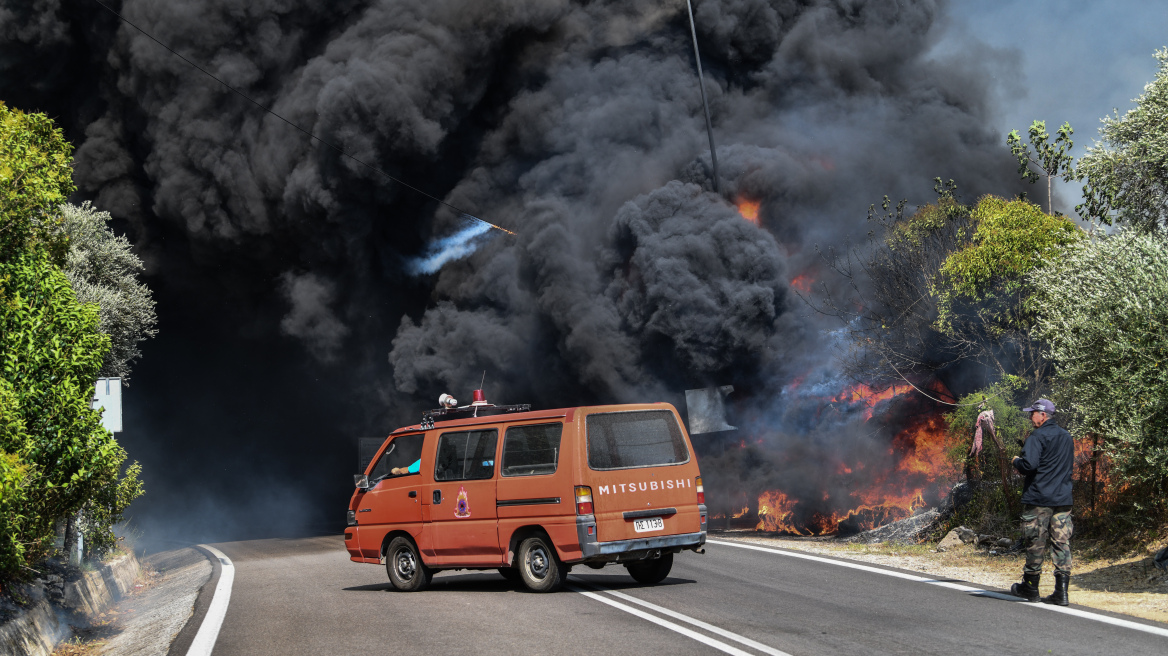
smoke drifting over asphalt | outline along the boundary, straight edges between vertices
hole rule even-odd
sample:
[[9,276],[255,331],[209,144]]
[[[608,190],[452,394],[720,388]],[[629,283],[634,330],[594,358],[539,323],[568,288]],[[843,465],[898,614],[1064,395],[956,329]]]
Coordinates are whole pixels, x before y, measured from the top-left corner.
[[[884,195],[928,202],[933,176],[958,179],[967,195],[1017,190],[1008,154],[989,125],[996,79],[1008,79],[1017,67],[1009,57],[973,42],[940,55],[934,47],[946,28],[944,1],[706,0],[694,3],[724,184],[714,195],[684,3],[648,2],[330,0],[289,3],[278,0],[125,0],[115,6],[131,21],[284,117],[363,160],[518,233],[482,240],[476,251],[441,262],[425,245],[463,228],[459,215],[363,169],[239,98],[86,0],[3,0],[0,4],[0,99],[57,117],[75,144],[79,194],[115,216],[142,252],[159,299],[160,336],[143,350],[123,437],[132,457],[145,460],[148,494],[136,508],[143,523],[183,520],[173,499],[196,497],[216,514],[270,517],[272,480],[301,491],[304,523],[334,521],[348,491],[356,435],[383,434],[416,418],[443,391],[466,394],[485,369],[490,399],[549,407],[596,402],[681,401],[684,388],[734,383],[760,423],[743,429],[776,435],[763,460],[799,458],[785,443],[822,451],[857,447],[850,426],[807,439],[809,428],[774,424],[784,385],[810,370],[830,372],[832,353],[823,325],[789,290],[797,275],[831,283],[812,248],[863,236],[865,209]],[[743,464],[703,459],[706,478],[735,475]],[[733,206],[740,197],[760,202],[759,226],[743,220]]]

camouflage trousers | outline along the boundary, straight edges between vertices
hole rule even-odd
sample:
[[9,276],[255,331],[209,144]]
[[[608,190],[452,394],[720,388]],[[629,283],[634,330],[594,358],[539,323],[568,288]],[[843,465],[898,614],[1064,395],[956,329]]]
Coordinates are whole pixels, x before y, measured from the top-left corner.
[[1074,531],[1070,506],[1046,507],[1025,505],[1021,516],[1023,537],[1026,548],[1026,560],[1023,573],[1040,575],[1047,545],[1050,547],[1055,571],[1070,574],[1072,562],[1070,547],[1070,540]]

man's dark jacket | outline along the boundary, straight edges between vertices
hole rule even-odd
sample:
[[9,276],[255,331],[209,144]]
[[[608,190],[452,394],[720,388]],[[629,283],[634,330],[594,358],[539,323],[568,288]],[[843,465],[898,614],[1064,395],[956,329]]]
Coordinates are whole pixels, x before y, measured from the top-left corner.
[[1070,434],[1051,419],[1034,430],[1026,440],[1019,460],[1014,461],[1014,466],[1024,477],[1022,504],[1051,507],[1072,505],[1072,474],[1074,459],[1074,445]]

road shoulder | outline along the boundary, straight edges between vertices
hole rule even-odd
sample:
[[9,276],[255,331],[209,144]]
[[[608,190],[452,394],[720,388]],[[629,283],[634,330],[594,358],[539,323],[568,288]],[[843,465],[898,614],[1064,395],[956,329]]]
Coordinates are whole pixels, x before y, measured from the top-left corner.
[[[899,545],[880,543],[868,545],[844,543],[822,538],[805,538],[748,534],[735,532],[711,533],[711,537],[841,558],[913,572],[929,577],[960,580],[989,588],[1008,590],[1011,583],[1019,581],[1024,558],[1019,555],[991,555],[971,547],[948,552],[937,552],[928,545]],[[1145,578],[1143,590],[1126,592],[1116,591],[1121,585],[1117,582],[1114,586],[1097,583],[1107,570],[1117,570],[1123,564],[1109,561],[1076,564],[1072,573],[1071,600],[1073,604],[1108,612],[1121,614],[1168,624],[1168,576],[1139,571],[1135,574]],[[1042,594],[1049,594],[1054,587],[1049,560],[1041,587]],[[1092,585],[1090,589],[1077,585],[1080,580]]]
[[142,562],[149,574],[146,588],[119,603],[117,624],[120,631],[105,642],[99,653],[105,656],[155,656],[168,653],[176,639],[192,619],[200,592],[212,580],[213,566],[202,552],[191,547],[153,554]]

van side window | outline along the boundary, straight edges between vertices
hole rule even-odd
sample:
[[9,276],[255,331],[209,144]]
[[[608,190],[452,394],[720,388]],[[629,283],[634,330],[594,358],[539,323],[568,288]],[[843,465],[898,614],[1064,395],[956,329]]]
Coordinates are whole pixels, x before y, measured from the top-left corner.
[[381,480],[389,476],[392,470],[396,468],[406,469],[416,461],[420,459],[423,443],[424,434],[399,436],[391,442],[373,470],[369,478],[371,483]]
[[587,418],[587,443],[589,468],[596,470],[620,469],[685,463],[689,460],[689,453],[674,415],[670,412],[653,410],[591,414]]
[[468,431],[443,433],[440,438],[437,451],[435,474],[435,481],[447,481],[489,479],[494,475],[494,463],[497,441],[498,429]]
[[502,454],[501,473],[504,477],[549,474],[556,472],[563,425],[559,423],[508,427],[506,431]]

